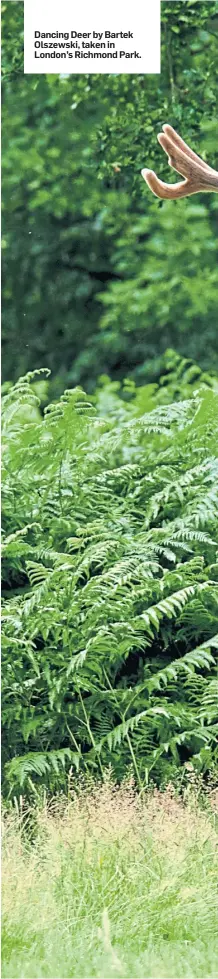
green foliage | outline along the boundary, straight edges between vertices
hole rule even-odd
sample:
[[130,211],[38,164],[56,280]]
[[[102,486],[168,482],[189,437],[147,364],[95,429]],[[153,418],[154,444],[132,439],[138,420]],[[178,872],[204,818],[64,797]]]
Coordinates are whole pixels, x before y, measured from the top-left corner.
[[138,381],[156,379],[156,360],[168,345],[184,356],[197,360],[203,369],[217,367],[217,207],[215,195],[207,195],[188,201],[161,204],[152,198],[140,175],[141,168],[147,163],[164,177],[168,175],[167,160],[157,143],[156,136],[164,121],[169,121],[180,130],[186,139],[213,164],[217,165],[217,43],[218,3],[196,0],[162,3],[162,70],[160,76],[23,75],[21,68],[22,53],[23,3],[6,1],[2,4],[3,32],[3,309],[4,378],[8,381],[41,364],[48,365],[57,378],[52,387],[56,397],[67,387],[81,382],[89,392],[94,390],[98,373],[108,373],[116,379],[131,375]]
[[217,701],[215,663],[217,656],[218,566],[216,562],[217,520],[217,442],[218,424],[217,395],[205,377],[198,379],[198,390],[184,400],[168,403],[165,384],[161,388],[125,386],[122,399],[115,385],[106,381],[90,401],[80,387],[68,391],[41,415],[35,388],[42,377],[32,373],[21,379],[3,398],[3,503],[4,532],[3,547],[3,659],[4,789],[15,794],[40,780],[52,791],[64,783],[68,769],[103,773],[110,762],[117,779],[122,779],[131,763],[139,786],[144,787],[150,775],[159,783],[183,774],[183,762],[191,757],[197,769],[206,773],[214,767]]
[[[121,281],[114,280],[100,297],[106,311],[101,318],[102,343],[110,358],[111,340],[116,336],[116,323],[119,323],[119,351],[127,370],[129,362],[136,378],[141,379],[148,374],[148,364],[143,362],[143,349],[146,342],[148,356],[151,361],[154,350],[154,330],[156,346],[161,354],[169,344],[195,360],[197,342],[198,362],[206,367],[217,364],[217,338],[216,334],[218,277],[217,266],[217,239],[211,232],[208,211],[204,205],[187,201],[184,208],[184,202],[168,202],[166,207],[158,209],[155,201],[150,204],[149,213],[137,220],[125,236],[121,233],[115,244],[114,257],[117,273],[121,270]],[[214,204],[214,216],[218,210]]]

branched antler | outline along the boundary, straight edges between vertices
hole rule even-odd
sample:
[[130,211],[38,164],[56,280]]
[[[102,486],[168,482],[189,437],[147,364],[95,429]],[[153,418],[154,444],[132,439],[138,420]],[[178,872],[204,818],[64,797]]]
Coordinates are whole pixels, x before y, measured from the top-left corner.
[[168,155],[168,161],[170,166],[177,172],[183,176],[186,180],[170,185],[160,180],[152,170],[144,169],[141,172],[143,177],[154,194],[160,198],[165,199],[176,199],[191,195],[201,191],[205,191],[218,192],[218,172],[208,165],[195,153],[189,147],[170,125],[164,124],[162,133],[158,134],[158,140],[162,147]]

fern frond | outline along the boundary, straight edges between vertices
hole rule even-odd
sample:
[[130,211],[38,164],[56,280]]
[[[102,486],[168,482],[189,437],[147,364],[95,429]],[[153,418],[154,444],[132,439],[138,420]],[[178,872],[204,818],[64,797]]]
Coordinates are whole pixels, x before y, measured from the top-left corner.
[[215,392],[202,392],[180,403],[161,405],[142,414],[137,399],[127,402],[112,394],[110,412],[98,408],[80,388],[65,392],[60,400],[41,413],[34,390],[35,372],[18,381],[3,400],[3,555],[4,593],[2,624],[3,675],[2,690],[4,734],[5,784],[10,792],[28,791],[28,779],[35,780],[52,789],[65,785],[69,766],[100,771],[111,762],[116,780],[121,780],[134,756],[140,785],[145,780],[145,767],[160,784],[165,764],[180,773],[186,751],[205,772],[215,763],[217,619],[218,598],[217,531],[217,460],[214,455],[218,426]]

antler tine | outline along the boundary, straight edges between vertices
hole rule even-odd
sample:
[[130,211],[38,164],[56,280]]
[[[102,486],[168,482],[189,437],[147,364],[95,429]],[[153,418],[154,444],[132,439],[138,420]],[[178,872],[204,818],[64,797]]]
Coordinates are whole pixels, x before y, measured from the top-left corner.
[[[163,124],[163,131],[174,143],[177,146],[204,169],[211,169],[208,164],[199,157],[185,142],[173,128],[168,124]],[[159,133],[158,140],[160,135],[163,135]]]
[[170,125],[164,124],[162,133],[158,134],[158,141],[168,155],[168,161],[170,166],[177,172],[182,175],[185,179],[176,184],[170,185],[160,180],[153,171],[146,169],[141,171],[143,177],[154,194],[162,199],[177,199],[189,196],[200,191],[211,191],[218,192],[218,173],[195,154]]

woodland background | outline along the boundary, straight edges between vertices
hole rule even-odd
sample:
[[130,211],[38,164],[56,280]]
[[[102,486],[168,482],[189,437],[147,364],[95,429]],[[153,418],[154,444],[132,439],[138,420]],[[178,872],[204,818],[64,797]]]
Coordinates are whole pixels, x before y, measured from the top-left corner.
[[116,381],[130,376],[140,383],[157,379],[163,369],[161,357],[168,347],[193,360],[204,370],[216,370],[218,361],[217,328],[217,226],[218,200],[215,195],[203,195],[189,200],[165,205],[154,199],[141,178],[140,170],[145,165],[156,168],[164,180],[169,178],[167,159],[157,144],[156,136],[165,121],[169,121],[196,150],[217,167],[218,2],[187,0],[183,2],[162,2],[162,70],[160,76],[109,76],[23,75],[23,3],[2,2],[3,36],[3,378],[8,382],[31,369],[46,366],[52,370],[52,396],[62,393],[64,387],[80,383],[91,393],[100,374],[107,374]]

